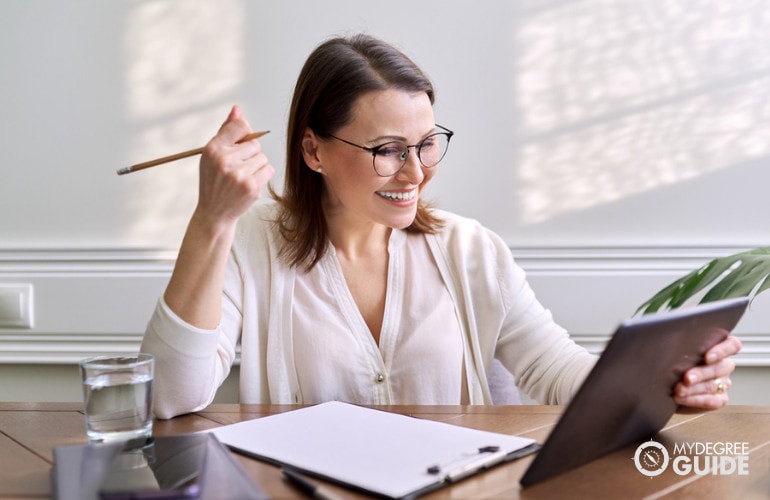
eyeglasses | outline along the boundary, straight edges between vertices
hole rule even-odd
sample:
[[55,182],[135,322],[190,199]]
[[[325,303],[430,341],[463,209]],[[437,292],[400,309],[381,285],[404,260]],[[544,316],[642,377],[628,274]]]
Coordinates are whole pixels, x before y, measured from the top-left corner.
[[380,177],[389,177],[397,174],[406,163],[411,147],[416,150],[417,157],[423,167],[430,168],[438,164],[446,154],[450,140],[454,132],[440,125],[435,126],[444,131],[431,134],[415,145],[408,145],[401,141],[391,141],[372,147],[365,147],[330,134],[331,137],[347,144],[372,153],[374,170]]

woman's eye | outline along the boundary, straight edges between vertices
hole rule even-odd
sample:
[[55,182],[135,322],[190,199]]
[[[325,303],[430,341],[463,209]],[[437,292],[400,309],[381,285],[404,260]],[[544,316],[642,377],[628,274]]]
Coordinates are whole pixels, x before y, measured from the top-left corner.
[[437,142],[435,138],[434,137],[430,137],[426,139],[420,144],[420,149],[430,149],[436,146]]
[[376,154],[380,156],[391,157],[395,157],[400,155],[404,148],[397,144],[385,144],[387,145],[380,146],[377,150]]

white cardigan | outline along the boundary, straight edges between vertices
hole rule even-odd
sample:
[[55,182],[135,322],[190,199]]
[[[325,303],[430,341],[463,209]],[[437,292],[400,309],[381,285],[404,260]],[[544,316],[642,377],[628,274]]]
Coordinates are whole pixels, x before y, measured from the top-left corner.
[[[202,330],[185,323],[160,300],[148,325],[141,349],[156,356],[154,392],[155,414],[162,419],[204,408],[212,401],[217,389],[227,376],[236,355],[236,344],[241,344],[240,397],[241,403],[303,403],[294,365],[291,331],[292,301],[296,269],[284,265],[278,256],[280,237],[270,221],[275,219],[277,204],[256,204],[239,222],[226,273],[222,319],[216,330]],[[526,280],[524,272],[514,261],[509,249],[499,237],[475,221],[446,212],[437,211],[447,224],[438,234],[425,236],[441,275],[455,304],[463,333],[468,398],[471,404],[492,404],[487,378],[493,358],[497,358],[513,373],[520,388],[536,400],[549,404],[564,404],[571,398],[595,362],[595,357],[574,343],[536,299]]]

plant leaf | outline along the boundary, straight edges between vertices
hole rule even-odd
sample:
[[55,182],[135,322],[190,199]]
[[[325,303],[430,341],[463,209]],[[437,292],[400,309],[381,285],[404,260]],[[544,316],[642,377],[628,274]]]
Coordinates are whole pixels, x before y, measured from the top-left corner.
[[770,271],[770,258],[764,261],[754,258],[746,257],[737,268],[733,270],[719,282],[715,284],[703,298],[702,302],[705,302],[727,298],[750,296],[757,286],[765,281]]
[[648,314],[666,308],[671,309],[679,307],[702,291],[710,287],[700,300],[701,303],[723,299],[747,296],[752,298],[758,294],[770,288],[770,280],[767,279],[770,274],[770,247],[762,247],[714,259],[703,266],[672,282],[654,295],[637,309],[637,313]]

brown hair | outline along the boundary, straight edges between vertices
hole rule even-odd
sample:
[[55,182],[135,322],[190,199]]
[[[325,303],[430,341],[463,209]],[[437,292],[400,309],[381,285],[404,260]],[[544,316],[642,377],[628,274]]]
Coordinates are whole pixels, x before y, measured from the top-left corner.
[[[347,38],[339,37],[328,40],[317,47],[308,58],[298,77],[290,109],[287,134],[286,166],[283,195],[279,195],[271,189],[271,193],[280,205],[278,228],[283,238],[281,255],[290,266],[305,265],[308,270],[320,260],[328,246],[327,226],[322,207],[323,182],[321,176],[313,172],[304,161],[301,148],[302,139],[307,126],[322,138],[328,138],[351,120],[351,110],[357,98],[365,92],[393,88],[426,93],[433,105],[435,92],[430,81],[414,62],[391,45],[367,35],[360,34]],[[419,233],[435,233],[443,223],[424,202],[420,199],[415,219],[406,230]]]

